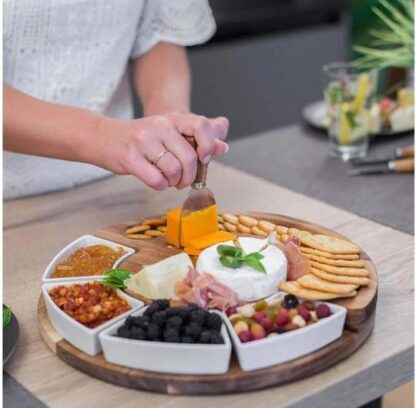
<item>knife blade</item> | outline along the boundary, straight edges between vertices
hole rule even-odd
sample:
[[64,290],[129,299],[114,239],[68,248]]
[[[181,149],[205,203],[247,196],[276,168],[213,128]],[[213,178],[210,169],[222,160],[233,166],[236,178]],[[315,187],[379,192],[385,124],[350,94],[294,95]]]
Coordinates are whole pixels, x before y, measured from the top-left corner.
[[372,164],[385,163],[394,160],[414,157],[414,145],[410,145],[403,148],[396,148],[393,154],[376,157],[354,158],[349,161],[352,165],[358,165],[356,166]]
[[360,166],[356,168],[348,170],[347,173],[348,176],[369,175],[377,174],[390,173],[408,173],[414,171],[414,159],[402,159],[400,160],[392,160],[385,163],[375,164],[370,165],[366,166]]
[[[179,239],[178,241],[182,247],[181,239],[182,235],[182,221],[183,217],[188,215],[191,213],[202,210],[216,204],[216,202],[212,191],[205,187],[207,174],[208,164],[204,164],[197,160],[197,171],[195,179],[191,185],[191,189],[186,198],[182,206],[179,225]],[[196,151],[197,145],[196,140],[192,137],[184,136],[185,138]]]

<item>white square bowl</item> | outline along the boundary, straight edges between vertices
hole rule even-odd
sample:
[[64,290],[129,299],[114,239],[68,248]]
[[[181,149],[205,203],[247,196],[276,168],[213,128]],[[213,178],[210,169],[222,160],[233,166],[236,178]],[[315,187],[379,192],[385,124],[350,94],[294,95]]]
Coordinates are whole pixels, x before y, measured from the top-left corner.
[[120,247],[124,249],[126,253],[115,262],[112,268],[116,268],[126,259],[136,251],[132,248],[123,245],[91,235],[84,235],[73,241],[60,251],[51,261],[47,267],[43,275],[42,280],[43,283],[58,283],[70,280],[83,280],[88,281],[102,277],[104,275],[86,276],[79,276],[60,278],[50,278],[56,266],[66,258],[80,248],[95,245],[104,245],[113,249],[116,250]]
[[[332,313],[331,316],[318,320],[316,323],[296,330],[270,337],[245,343],[241,342],[232,324],[224,312],[223,317],[235,349],[241,369],[245,371],[250,371],[284,363],[298,358],[315,351],[325,346],[339,338],[342,334],[347,312],[345,307],[325,302],[313,302],[316,304],[324,303],[328,305]],[[277,295],[269,298],[267,300],[274,298],[283,297],[286,293],[279,292]]]
[[[221,374],[228,371],[229,364],[231,353],[231,343],[226,328],[222,323],[221,334],[224,340],[224,344],[189,344],[147,341],[122,338],[116,336],[117,330],[125,321],[120,321],[101,332],[99,336],[105,358],[108,362],[137,369],[163,373],[180,374]],[[132,316],[137,316],[142,315],[146,308],[132,314]]]
[[[50,289],[59,286],[69,286],[75,283],[84,284],[88,282],[84,280],[74,280],[72,281],[60,282],[45,284],[41,287],[46,306],[49,319],[56,330],[63,338],[82,351],[90,355],[96,355],[101,351],[101,347],[98,336],[100,332],[119,320],[121,320],[144,306],[144,303],[127,295],[122,290],[116,290],[119,296],[125,298],[132,307],[130,310],[112,319],[93,329],[86,327],[68,315],[55,304],[49,294]],[[103,279],[96,279],[95,280],[100,281]]]

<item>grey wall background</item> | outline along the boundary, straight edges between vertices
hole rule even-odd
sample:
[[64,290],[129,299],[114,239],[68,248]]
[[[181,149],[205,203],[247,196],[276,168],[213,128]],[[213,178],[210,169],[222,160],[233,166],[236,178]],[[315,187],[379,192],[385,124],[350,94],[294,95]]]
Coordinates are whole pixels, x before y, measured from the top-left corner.
[[190,48],[189,54],[193,75],[193,84],[192,103],[194,112],[208,116],[226,115],[231,121],[230,139],[249,135],[253,133],[278,127],[300,120],[302,108],[307,104],[322,97],[321,66],[325,63],[345,58],[347,46],[347,24],[341,20],[335,23],[281,33],[210,44],[200,47]]

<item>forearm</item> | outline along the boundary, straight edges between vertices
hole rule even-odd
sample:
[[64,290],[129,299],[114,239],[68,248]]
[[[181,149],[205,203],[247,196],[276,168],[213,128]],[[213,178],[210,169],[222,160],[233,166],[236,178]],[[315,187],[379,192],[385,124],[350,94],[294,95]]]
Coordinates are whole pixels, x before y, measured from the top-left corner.
[[190,112],[190,91],[191,87],[190,72],[186,52],[186,50],[182,47],[166,43],[160,43],[147,53],[134,61],[134,83],[141,100],[145,117],[147,116],[166,113],[174,111],[184,113]]
[[90,111],[41,101],[16,90],[9,86],[4,85],[4,149],[10,151],[74,161],[94,162],[92,140],[97,133],[100,122],[103,117]]

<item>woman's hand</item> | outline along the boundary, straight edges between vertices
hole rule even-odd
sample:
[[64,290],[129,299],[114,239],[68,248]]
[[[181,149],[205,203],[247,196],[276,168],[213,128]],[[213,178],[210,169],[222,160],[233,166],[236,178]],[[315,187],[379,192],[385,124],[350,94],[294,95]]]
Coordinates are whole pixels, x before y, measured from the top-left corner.
[[[163,190],[169,186],[181,189],[191,184],[195,180],[197,159],[204,163],[208,163],[212,156],[228,152],[228,146],[224,141],[227,135],[229,124],[227,119],[223,117],[212,119],[192,114],[170,113],[134,120],[122,121],[105,118],[97,130],[102,136],[102,161],[98,150],[97,164],[108,169],[117,174],[131,174],[137,177],[150,187],[157,190]],[[194,137],[198,146],[196,152],[183,135]]]

